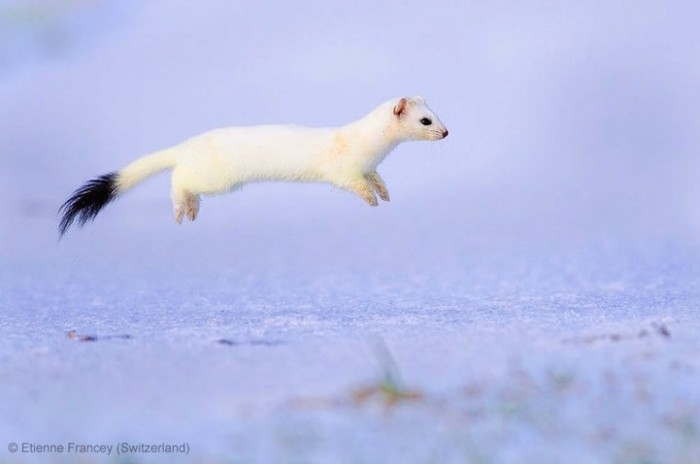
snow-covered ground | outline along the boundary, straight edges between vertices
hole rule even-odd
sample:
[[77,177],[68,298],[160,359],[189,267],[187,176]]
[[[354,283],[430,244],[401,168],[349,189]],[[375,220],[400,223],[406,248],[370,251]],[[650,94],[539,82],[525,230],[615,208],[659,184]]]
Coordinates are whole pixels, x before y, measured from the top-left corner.
[[[664,2],[536,2],[524,7],[495,2],[438,5],[433,2],[344,4],[291,2],[286,6],[208,2],[49,2],[0,1],[0,194],[5,200],[0,235],[0,462],[111,462],[700,463],[700,171],[698,7]],[[198,221],[177,226],[171,218],[167,176],[158,177],[113,203],[93,223],[58,242],[56,208],[85,179],[121,167],[135,157],[218,125],[280,122],[318,125],[347,123],[386,98],[423,93],[451,131],[446,141],[401,145],[381,167],[393,201],[372,209],[347,193],[316,185],[254,185],[228,196],[204,199]],[[189,455],[137,452],[126,455],[9,452],[10,445],[187,443]]]

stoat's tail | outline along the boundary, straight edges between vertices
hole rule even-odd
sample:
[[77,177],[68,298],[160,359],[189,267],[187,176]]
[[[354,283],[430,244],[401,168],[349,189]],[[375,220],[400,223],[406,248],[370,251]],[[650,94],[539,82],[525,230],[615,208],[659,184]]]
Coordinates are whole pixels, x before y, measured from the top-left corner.
[[60,208],[59,212],[62,216],[59,226],[60,236],[63,236],[76,219],[80,226],[95,218],[104,207],[118,196],[147,178],[163,170],[175,167],[177,160],[175,150],[167,149],[140,158],[119,171],[106,174],[88,181],[73,193]]

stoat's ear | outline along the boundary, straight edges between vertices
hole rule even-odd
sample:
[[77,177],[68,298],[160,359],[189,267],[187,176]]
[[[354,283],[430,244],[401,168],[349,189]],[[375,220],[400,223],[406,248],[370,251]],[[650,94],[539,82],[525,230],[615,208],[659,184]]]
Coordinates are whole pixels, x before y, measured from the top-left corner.
[[408,99],[404,97],[403,96],[395,106],[393,110],[394,115],[395,115],[399,118],[403,117],[405,115],[408,110]]

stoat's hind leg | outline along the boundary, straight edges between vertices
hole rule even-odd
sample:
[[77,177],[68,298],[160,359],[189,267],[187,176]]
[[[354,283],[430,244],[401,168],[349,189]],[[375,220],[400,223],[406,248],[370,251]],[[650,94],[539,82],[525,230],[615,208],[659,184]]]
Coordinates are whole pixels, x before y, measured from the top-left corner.
[[200,202],[200,196],[191,193],[185,190],[172,191],[173,208],[175,220],[179,225],[182,221],[184,216],[186,215],[190,221],[194,221],[198,215]]
[[188,194],[186,201],[185,212],[187,216],[190,221],[194,221],[199,213],[200,201],[200,195]]

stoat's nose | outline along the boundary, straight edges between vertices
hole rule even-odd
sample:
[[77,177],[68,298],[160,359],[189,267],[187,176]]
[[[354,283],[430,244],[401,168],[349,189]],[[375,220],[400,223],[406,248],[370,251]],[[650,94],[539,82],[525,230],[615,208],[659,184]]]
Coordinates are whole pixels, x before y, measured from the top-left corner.
[[444,129],[442,134],[443,138],[447,137],[449,133],[450,132],[446,129]]

